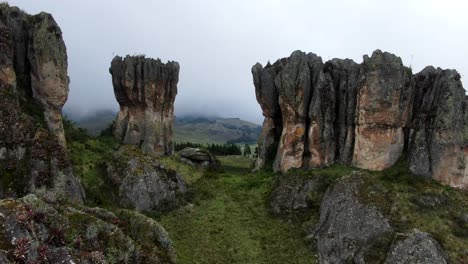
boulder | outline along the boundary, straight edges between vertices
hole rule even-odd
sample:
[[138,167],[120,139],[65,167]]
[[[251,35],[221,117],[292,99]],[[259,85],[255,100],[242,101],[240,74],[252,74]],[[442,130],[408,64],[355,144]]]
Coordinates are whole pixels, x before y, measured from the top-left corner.
[[182,161],[188,164],[201,167],[212,171],[216,171],[221,169],[221,165],[218,159],[207,150],[198,148],[193,148],[187,147],[180,151],[179,150],[179,155]]
[[388,219],[373,205],[363,202],[360,198],[360,191],[361,185],[365,183],[362,179],[366,177],[358,173],[354,173],[341,179],[336,183],[329,187],[323,198],[320,209],[320,220],[312,236],[316,239],[318,254],[320,263],[375,263],[383,261],[379,257],[384,256],[392,238],[393,230]]
[[273,213],[278,215],[287,217],[290,220],[307,220],[307,216],[313,208],[318,209],[320,204],[320,191],[321,190],[326,187],[325,178],[320,175],[307,176],[298,174],[290,174],[278,176],[279,177],[271,193],[269,200],[270,207]]
[[111,185],[115,187],[117,203],[124,207],[134,209],[140,211],[164,211],[178,206],[184,203],[184,195],[187,191],[184,179],[175,171],[164,167],[154,156],[142,153],[140,150],[132,146],[124,146],[115,152],[111,159],[107,164],[107,178]]
[[445,253],[437,241],[432,238],[429,234],[415,229],[412,233],[406,235],[404,239],[400,240],[393,244],[388,254],[387,260],[384,262],[388,264],[444,264],[448,263]]
[[0,243],[2,247],[0,254],[0,263],[142,263],[175,263],[175,253],[167,233],[156,221],[141,214],[132,211],[117,209],[113,212],[99,208],[90,208],[78,206],[53,206],[44,202],[35,195],[29,195],[19,199],[10,199],[0,200]]
[[113,132],[115,137],[124,143],[138,146],[146,153],[154,154],[159,156],[171,154],[173,150],[173,145],[174,103],[177,92],[177,87],[179,71],[179,63],[171,61],[165,64],[158,60],[143,57],[145,56],[127,56],[123,58],[116,56],[112,61],[110,69],[115,96],[120,106],[120,110],[115,123]]

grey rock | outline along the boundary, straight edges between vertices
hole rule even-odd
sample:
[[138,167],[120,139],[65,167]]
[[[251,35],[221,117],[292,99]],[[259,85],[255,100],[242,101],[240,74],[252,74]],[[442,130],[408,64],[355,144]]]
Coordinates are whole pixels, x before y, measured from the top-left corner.
[[112,60],[110,70],[115,96],[120,106],[120,110],[116,120],[113,132],[115,137],[124,143],[138,146],[146,153],[155,154],[159,156],[171,154],[173,150],[172,140],[173,136],[174,112],[174,103],[177,92],[177,87],[179,71],[179,64],[176,62],[169,62],[165,64],[158,60],[147,58],[143,56],[127,56],[124,58],[117,56]]
[[153,210],[164,211],[178,206],[184,202],[184,195],[186,192],[186,188],[184,180],[176,171],[164,168],[154,156],[148,155],[144,155],[140,150],[130,146],[124,146],[114,154],[111,160],[107,164],[107,177],[112,184],[118,190],[117,197],[118,203],[122,206],[140,211],[149,211]]
[[[175,253],[172,243],[163,227],[154,220],[136,212],[127,210],[115,209],[111,212],[101,208],[90,208],[79,206],[53,205],[45,203],[35,195],[29,195],[19,199],[5,199],[0,201],[0,243],[2,247],[0,254],[0,263],[84,263],[88,264],[105,262],[106,257],[118,263],[175,263]],[[21,261],[13,257],[15,252],[20,256]]]
[[198,148],[192,148],[188,147],[183,149],[184,150],[179,151],[179,155],[182,161],[188,164],[201,167],[213,171],[217,171],[221,169],[221,165],[218,159],[207,150]]
[[359,188],[363,181],[363,175],[356,173],[351,174],[351,175],[341,179],[327,190],[323,198],[320,210],[320,221],[313,235],[316,239],[318,252],[320,263],[372,263],[367,260],[369,254],[374,254],[385,255],[385,247],[379,250],[384,252],[375,252],[380,245],[384,245],[389,241],[393,231],[388,220],[372,205],[366,204],[361,201],[359,197]]
[[390,264],[443,264],[448,263],[446,256],[439,243],[435,240],[427,233],[417,230],[413,230],[412,234],[408,234],[406,238],[395,243],[394,244],[389,252],[388,257],[385,263]]
[[2,50],[0,57],[0,143],[1,154],[0,175],[11,175],[10,179],[3,181],[3,197],[17,197],[29,193],[35,193],[51,202],[66,200],[75,203],[82,203],[85,195],[79,179],[74,176],[68,156],[62,122],[61,108],[67,99],[68,93],[67,58],[66,49],[60,28],[50,14],[42,13],[35,15],[29,15],[17,8],[2,4],[0,8],[0,46]]
[[333,59],[325,63],[315,54],[296,51],[289,57],[281,59],[272,64],[268,63],[265,67],[258,63],[251,68],[257,98],[265,118],[261,135],[259,139],[259,153],[256,163],[256,169],[271,168],[275,171],[287,172],[290,168],[306,168],[325,167],[337,163],[373,170],[382,170],[392,166],[403,156],[408,159],[409,168],[415,175],[437,180],[452,187],[467,188],[468,184],[468,157],[465,153],[468,148],[468,100],[463,89],[460,76],[455,70],[445,70],[428,67],[416,75],[412,74],[411,69],[404,66],[401,59],[393,54],[376,50],[369,56],[364,56],[363,63],[358,64],[350,60]]
[[307,212],[312,207],[312,203],[315,202],[311,197],[313,193],[317,193],[319,188],[323,186],[320,177],[308,177],[301,175],[281,175],[279,178],[270,196],[269,202],[273,213],[281,215],[290,216],[294,217],[294,215],[303,212]]
[[409,140],[409,168],[412,173],[427,178],[433,178],[454,187],[468,187],[468,175],[465,175],[465,169],[468,157],[465,155],[466,137],[465,131],[468,125],[465,121],[466,117],[466,102],[465,91],[462,85],[459,73],[454,70],[444,70],[432,67],[427,67],[414,76],[415,90],[413,117],[410,127],[414,130]]

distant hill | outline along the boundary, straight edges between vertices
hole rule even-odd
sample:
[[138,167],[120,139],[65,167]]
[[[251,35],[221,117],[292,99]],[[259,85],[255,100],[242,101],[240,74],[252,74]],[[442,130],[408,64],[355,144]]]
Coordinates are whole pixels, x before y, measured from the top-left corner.
[[261,131],[261,126],[238,118],[218,118],[196,117],[182,117],[180,118],[176,118],[175,125],[175,141],[180,142],[207,143],[216,143],[220,144],[225,143],[247,143],[251,144],[256,143]]
[[[261,131],[261,126],[238,118],[223,118],[195,116],[187,116],[183,117],[176,117],[174,128],[175,132],[175,142],[209,143],[223,144],[225,143],[252,144],[256,143]],[[109,110],[104,110],[82,117],[78,117],[71,114],[65,113],[71,120],[75,122],[77,126],[87,130],[90,135],[98,135],[102,130],[106,128],[112,123],[116,116],[116,112]]]
[[101,131],[108,127],[113,121],[116,117],[117,113],[111,110],[101,110],[94,113],[83,116],[77,116],[65,111],[64,114],[66,117],[76,123],[77,126],[86,130],[89,134],[94,136],[99,135]]

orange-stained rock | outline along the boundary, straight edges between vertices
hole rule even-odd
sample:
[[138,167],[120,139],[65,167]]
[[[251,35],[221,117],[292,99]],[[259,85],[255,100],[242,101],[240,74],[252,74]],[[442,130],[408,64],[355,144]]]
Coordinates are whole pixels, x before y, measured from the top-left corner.
[[[432,178],[454,187],[468,188],[468,158],[466,154],[468,146],[468,102],[458,74],[455,70],[443,70],[430,67],[413,76],[411,70],[403,65],[400,58],[392,54],[376,50],[371,57],[365,55],[362,65],[349,60],[333,59],[323,64],[320,58],[314,54],[296,51],[290,56],[263,67],[257,63],[252,70],[257,97],[262,109],[265,119],[257,164],[257,168],[272,166],[273,170],[285,172],[292,168],[308,168],[324,167],[337,163],[373,170],[382,170],[392,166],[403,157],[408,158],[409,170],[417,176]],[[269,156],[273,162],[267,162]],[[271,152],[268,156],[266,148]]]
[[354,151],[352,164],[357,167],[366,169],[377,170],[382,170],[391,166],[397,162],[403,152],[404,144],[404,137],[403,128],[407,122],[411,111],[412,93],[411,76],[408,69],[403,66],[401,59],[392,54],[376,50],[369,59],[366,55],[361,68],[356,107],[357,123],[356,121],[355,142]]

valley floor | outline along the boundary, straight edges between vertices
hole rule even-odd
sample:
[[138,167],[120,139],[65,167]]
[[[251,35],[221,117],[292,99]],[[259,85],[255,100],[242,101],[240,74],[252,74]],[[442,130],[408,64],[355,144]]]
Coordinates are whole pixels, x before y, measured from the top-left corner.
[[291,259],[296,263],[315,263],[315,257],[310,252],[303,238],[300,227],[270,215],[266,202],[275,176],[271,173],[249,173],[250,159],[238,156],[220,157],[222,162],[225,172],[220,174],[216,173],[200,179],[192,185],[193,203],[171,213],[158,217],[159,222],[165,227],[174,243],[176,249],[178,263],[291,263]]

